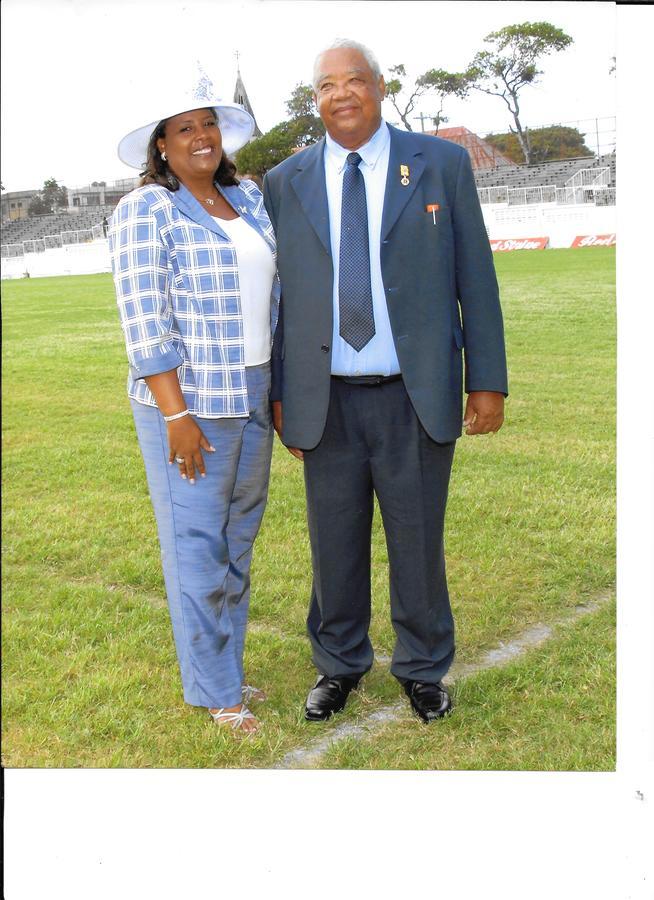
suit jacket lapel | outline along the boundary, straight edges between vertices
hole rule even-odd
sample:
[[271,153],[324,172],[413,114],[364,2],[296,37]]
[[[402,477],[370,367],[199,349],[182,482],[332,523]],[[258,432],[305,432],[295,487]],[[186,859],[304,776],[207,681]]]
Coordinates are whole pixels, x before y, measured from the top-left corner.
[[328,253],[331,255],[331,248],[328,205],[323,157],[324,139],[321,140],[304,151],[298,161],[298,173],[291,178],[292,186],[308,219]]
[[[420,150],[415,144],[410,134],[399,131],[389,125],[391,142],[381,233],[381,240],[386,238],[414,191],[425,169],[425,164]],[[409,168],[408,185],[401,184],[400,165],[405,165]]]
[[228,236],[219,226],[210,214],[206,212],[202,206],[188,189],[181,183],[179,189],[172,193],[171,197],[174,205],[182,212],[197,223],[228,240]]
[[[172,192],[172,201],[178,209],[194,221],[229,241],[229,237],[216,221],[202,206],[188,189],[181,183],[177,192]],[[267,234],[253,212],[253,201],[237,186],[224,186],[216,185],[217,188],[238,213],[265,239],[274,255],[276,251],[276,246],[272,236]]]
[[[382,239],[386,238],[415,189],[426,167],[421,152],[410,135],[389,126],[391,141],[384,207],[382,221]],[[324,138],[303,152],[298,164],[298,172],[290,180],[306,215],[328,253],[331,255],[331,247],[328,206],[323,156]],[[400,165],[407,165],[409,169],[409,185],[401,185]]]
[[[237,186],[224,186],[216,185],[217,188],[244,220],[248,222],[263,238],[269,246],[274,255],[276,255],[276,244],[272,233],[272,229],[268,232],[255,214],[256,203],[244,190]],[[265,215],[265,209],[261,203],[261,209]],[[268,223],[267,216],[264,216],[266,223]]]

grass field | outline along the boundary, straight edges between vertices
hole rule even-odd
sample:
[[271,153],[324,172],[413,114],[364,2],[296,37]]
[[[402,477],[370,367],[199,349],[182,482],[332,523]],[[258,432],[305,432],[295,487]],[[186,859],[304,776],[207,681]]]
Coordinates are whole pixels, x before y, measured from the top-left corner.
[[[303,625],[311,581],[301,467],[276,441],[269,503],[255,550],[251,623],[246,654],[249,680],[269,691],[269,701],[257,710],[264,726],[254,741],[232,741],[199,710],[183,705],[164,592],[153,518],[125,390],[126,364],[110,275],[3,282],[4,371],[3,660],[4,680],[3,765],[13,767],[270,767],[295,748],[402,696],[384,664],[377,663],[343,714],[324,727],[302,721],[303,700],[314,675]],[[449,582],[458,635],[458,661],[470,661],[536,623],[557,623],[579,604],[611,591],[614,583],[615,471],[615,371],[614,248],[496,254],[506,327],[511,389],[505,427],[497,436],[461,439],[455,459],[446,530]],[[615,687],[613,607],[609,603],[571,626],[557,626],[553,640],[503,669],[479,673],[455,685],[456,713],[429,729],[408,714],[367,738],[343,741],[327,753],[320,765],[345,768],[540,769],[609,770],[615,766]],[[388,614],[386,554],[378,516],[375,521],[372,641],[379,655],[390,654],[394,640]]]

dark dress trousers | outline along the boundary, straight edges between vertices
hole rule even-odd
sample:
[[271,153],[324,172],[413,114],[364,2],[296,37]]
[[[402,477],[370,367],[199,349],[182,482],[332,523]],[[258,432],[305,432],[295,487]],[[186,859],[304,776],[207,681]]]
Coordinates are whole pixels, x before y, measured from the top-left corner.
[[[402,132],[390,126],[391,143],[381,233],[381,268],[390,321],[402,379],[375,387],[348,384],[331,377],[331,351],[333,320],[333,273],[322,141],[290,157],[267,174],[264,184],[265,203],[277,235],[282,301],[273,350],[273,399],[283,400],[283,442],[303,450],[314,585],[307,623],[317,669],[328,676],[361,674],[371,667],[373,654],[367,634],[370,615],[370,531],[374,492],[379,502],[389,554],[391,615],[397,638],[391,669],[399,680],[438,681],[448,669],[454,654],[453,626],[445,576],[443,526],[454,443],[461,433],[465,352],[465,390],[508,393],[501,309],[492,258],[467,151],[454,144],[431,136]],[[402,184],[401,166],[409,169],[409,185]]]

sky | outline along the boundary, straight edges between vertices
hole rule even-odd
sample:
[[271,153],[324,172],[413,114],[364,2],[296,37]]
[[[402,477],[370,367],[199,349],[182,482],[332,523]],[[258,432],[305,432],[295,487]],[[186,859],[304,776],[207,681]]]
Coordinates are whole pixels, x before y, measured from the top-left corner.
[[[548,21],[572,35],[575,43],[565,51],[543,59],[541,83],[523,90],[522,123],[532,127],[548,124],[585,122],[581,130],[590,129],[588,144],[595,150],[594,118],[604,119],[599,128],[612,127],[616,109],[614,76],[608,74],[615,51],[616,13],[613,3],[525,2],[465,2],[396,0],[343,2],[334,0],[152,0],[3,0],[0,8],[2,19],[2,184],[7,191],[39,188],[49,176],[70,187],[130,177],[138,173],[117,160],[116,145],[127,131],[174,112],[167,107],[200,60],[222,99],[232,100],[238,52],[241,72],[260,128],[264,131],[286,118],[285,103],[297,83],[309,83],[315,55],[336,37],[351,37],[368,45],[376,54],[385,73],[392,64],[404,63],[410,80],[430,68],[463,71],[490,32],[523,21]],[[462,125],[479,134],[509,130],[510,117],[502,100],[473,91],[466,101],[447,101],[444,111],[451,126]],[[415,112],[435,113],[434,105],[426,98]],[[399,119],[386,100],[383,115],[392,122]]]

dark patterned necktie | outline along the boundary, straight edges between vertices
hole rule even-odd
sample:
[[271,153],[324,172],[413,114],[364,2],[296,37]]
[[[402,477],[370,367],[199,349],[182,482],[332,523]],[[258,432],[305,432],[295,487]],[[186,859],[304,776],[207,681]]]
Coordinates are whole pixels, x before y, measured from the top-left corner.
[[339,335],[358,352],[368,343],[375,334],[371,286],[367,208],[364,178],[359,168],[361,156],[354,152],[348,155],[343,179],[339,268]]

